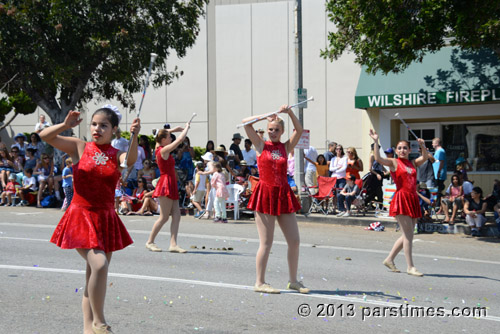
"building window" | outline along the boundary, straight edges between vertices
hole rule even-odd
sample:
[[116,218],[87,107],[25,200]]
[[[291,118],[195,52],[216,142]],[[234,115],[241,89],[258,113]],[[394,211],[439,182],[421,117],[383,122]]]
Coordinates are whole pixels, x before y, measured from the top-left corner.
[[446,150],[448,171],[454,171],[458,159],[463,158],[468,161],[473,171],[484,172],[496,172],[500,171],[500,123],[476,123],[472,124],[453,124],[443,125],[442,134],[443,146]]

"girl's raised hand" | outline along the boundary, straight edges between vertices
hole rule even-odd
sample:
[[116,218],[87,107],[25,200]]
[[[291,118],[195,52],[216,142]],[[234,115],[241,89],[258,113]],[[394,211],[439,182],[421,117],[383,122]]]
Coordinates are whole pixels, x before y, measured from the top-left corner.
[[369,136],[376,142],[378,141],[379,137],[379,135],[372,129],[370,129]]
[[280,113],[285,113],[289,114],[291,111],[291,110],[287,104],[283,105],[280,108]]
[[130,132],[135,134],[137,135],[140,131],[141,127],[140,123],[140,119],[139,118],[135,118],[133,122],[130,129]]
[[82,118],[80,118],[80,112],[71,110],[67,115],[63,123],[70,128],[72,128],[78,125],[82,122]]

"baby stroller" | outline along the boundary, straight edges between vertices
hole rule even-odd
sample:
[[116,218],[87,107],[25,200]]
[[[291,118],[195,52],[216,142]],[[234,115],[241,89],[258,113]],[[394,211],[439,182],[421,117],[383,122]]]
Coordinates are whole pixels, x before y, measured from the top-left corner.
[[187,199],[186,187],[187,179],[187,172],[184,170],[176,166],[175,168],[177,176],[178,183],[179,199],[179,205],[182,210],[186,207],[186,200],[190,201],[188,197]]
[[355,182],[358,187],[360,190],[357,195],[352,204],[352,211],[357,213],[357,216],[361,214],[365,217],[367,210],[366,199],[367,191],[365,187],[365,181],[364,183],[362,179],[357,179]]

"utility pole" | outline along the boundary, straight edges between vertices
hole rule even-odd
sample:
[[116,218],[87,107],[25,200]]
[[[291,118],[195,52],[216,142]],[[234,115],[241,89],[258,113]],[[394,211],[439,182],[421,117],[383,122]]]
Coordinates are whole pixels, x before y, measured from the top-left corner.
[[[302,0],[295,0],[295,21],[295,94],[296,102],[299,103],[299,90],[303,89],[302,47]],[[295,173],[294,177],[296,182],[303,209],[307,211],[309,207],[304,205],[307,197],[302,191],[303,186],[305,186],[304,167],[304,151],[301,149],[295,149]],[[297,116],[302,126],[303,126],[303,108],[299,107]]]

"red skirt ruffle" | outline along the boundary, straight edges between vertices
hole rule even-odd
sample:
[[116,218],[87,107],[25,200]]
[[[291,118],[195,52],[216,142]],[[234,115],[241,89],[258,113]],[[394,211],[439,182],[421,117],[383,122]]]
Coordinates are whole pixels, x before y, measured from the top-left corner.
[[248,203],[247,208],[254,211],[275,216],[278,216],[282,214],[287,214],[296,212],[301,209],[301,206],[290,187],[287,183],[285,186],[274,186],[265,184],[259,181],[253,191]]
[[50,241],[63,249],[73,249],[77,248],[90,249],[99,249],[106,253],[121,250],[134,242],[131,238],[124,225],[112,207],[108,208],[89,208],[76,205],[70,205],[57,226],[52,236]]
[[175,177],[172,178],[169,174],[163,174],[160,178],[156,186],[152,197],[155,198],[162,196],[165,196],[173,200],[179,200],[179,194],[177,184]]
[[418,197],[417,193],[412,193],[401,191],[396,191],[391,201],[390,206],[389,215],[391,216],[404,215],[409,216],[412,218],[418,218],[422,217],[422,215]]

